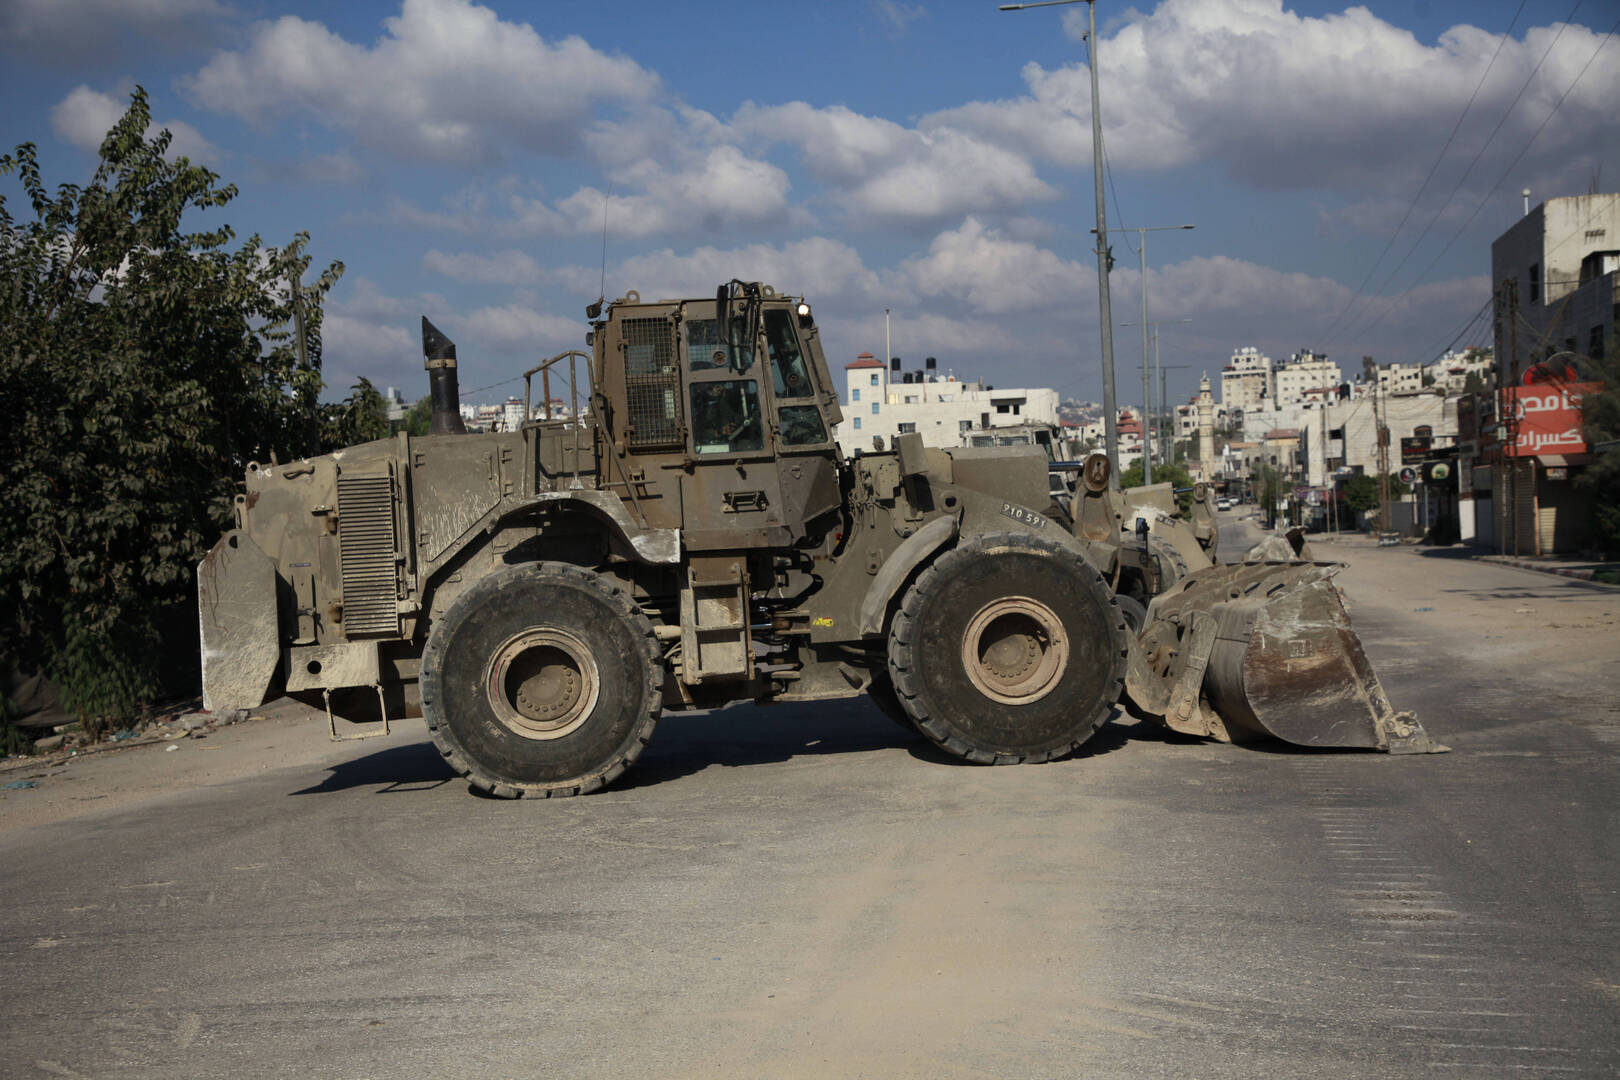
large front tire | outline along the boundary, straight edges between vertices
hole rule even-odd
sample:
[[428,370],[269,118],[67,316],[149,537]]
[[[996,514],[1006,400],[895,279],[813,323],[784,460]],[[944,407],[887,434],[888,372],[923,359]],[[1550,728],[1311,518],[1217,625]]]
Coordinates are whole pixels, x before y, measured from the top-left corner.
[[1011,533],[974,537],[944,555],[920,575],[906,594],[891,626],[889,670],[901,703],[923,734],[947,751],[974,762],[993,764],[1046,761],[1068,754],[1084,743],[1106,719],[1122,691],[1127,645],[1125,620],[1101,575],[1074,550],[1034,535]]
[[621,586],[592,572],[566,564],[542,563],[502,569],[471,586],[435,623],[424,649],[421,679],[423,713],[435,743],[448,762],[474,786],[503,798],[581,795],[605,786],[635,761],[650,738],[661,710],[660,661],[652,626]]

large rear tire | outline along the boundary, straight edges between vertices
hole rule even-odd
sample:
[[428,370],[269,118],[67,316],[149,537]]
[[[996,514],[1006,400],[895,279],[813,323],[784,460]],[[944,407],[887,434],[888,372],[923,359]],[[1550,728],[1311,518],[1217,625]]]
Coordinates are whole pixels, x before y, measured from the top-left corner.
[[651,736],[661,710],[660,662],[652,627],[622,587],[590,571],[566,564],[541,563],[507,568],[484,578],[463,593],[434,625],[423,652],[421,682],[423,713],[438,750],[473,786],[503,798],[581,795],[605,786],[636,760]]
[[1101,575],[1075,551],[1031,534],[1006,533],[974,537],[941,557],[918,577],[906,594],[891,626],[888,667],[902,706],[925,735],[947,751],[971,761],[988,764],[1040,762],[1067,755],[1085,742],[1106,719],[1122,691],[1127,651],[1126,622]]

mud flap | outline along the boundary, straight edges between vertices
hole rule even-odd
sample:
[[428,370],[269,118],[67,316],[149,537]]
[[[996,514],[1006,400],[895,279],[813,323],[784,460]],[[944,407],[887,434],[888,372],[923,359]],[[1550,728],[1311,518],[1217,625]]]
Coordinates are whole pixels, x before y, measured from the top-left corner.
[[198,565],[199,618],[204,707],[210,711],[256,708],[267,700],[280,663],[275,563],[242,531],[228,532]]
[[[1141,657],[1133,662],[1128,687],[1136,704],[1172,728],[1193,733],[1269,736],[1297,745],[1313,747],[1355,747],[1397,753],[1439,752],[1448,749],[1433,742],[1413,715],[1393,710],[1351,624],[1332,579],[1342,568],[1340,564],[1297,562],[1253,562],[1198,571],[1151,604],[1148,621],[1136,644]],[[1226,732],[1198,730],[1210,726],[1190,681],[1200,664],[1204,668],[1197,685]]]

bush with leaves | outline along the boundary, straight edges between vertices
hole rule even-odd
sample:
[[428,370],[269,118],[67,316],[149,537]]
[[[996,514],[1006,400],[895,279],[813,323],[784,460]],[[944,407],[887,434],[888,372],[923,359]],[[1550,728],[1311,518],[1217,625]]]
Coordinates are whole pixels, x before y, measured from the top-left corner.
[[368,379],[362,377],[351,388],[351,395],[342,402],[325,408],[321,440],[323,453],[366,442],[389,437],[392,433],[392,426],[388,418],[387,401]]
[[[1584,365],[1589,381],[1598,383],[1598,390],[1584,393],[1581,400],[1583,437],[1592,446],[1620,441],[1620,357],[1620,341],[1611,339],[1602,358],[1589,358]],[[1620,551],[1620,450],[1599,453],[1576,477],[1576,485],[1591,497],[1593,540],[1598,549],[1610,558]]]
[[[128,110],[107,135],[89,183],[47,188],[32,143],[0,158],[0,178],[15,178],[32,208],[32,217],[15,217],[0,192],[0,414],[5,420],[0,472],[0,661],[27,670],[43,670],[59,684],[62,703],[95,729],[111,719],[133,716],[163,693],[188,692],[197,684],[194,567],[230,521],[230,502],[248,460],[290,459],[314,451],[322,426],[320,365],[321,302],[343,269],[335,262],[293,296],[290,284],[309,268],[302,233],[282,248],[265,247],[256,235],[238,246],[228,225],[187,232],[183,222],[227,205],[237,189],[186,158],[169,159],[170,133],[148,137],[148,97],[137,88]],[[293,333],[295,303],[302,306],[309,362],[300,364]]]
[[429,434],[432,414],[431,398],[423,395],[406,412],[400,424],[401,430],[412,436],[425,436]]

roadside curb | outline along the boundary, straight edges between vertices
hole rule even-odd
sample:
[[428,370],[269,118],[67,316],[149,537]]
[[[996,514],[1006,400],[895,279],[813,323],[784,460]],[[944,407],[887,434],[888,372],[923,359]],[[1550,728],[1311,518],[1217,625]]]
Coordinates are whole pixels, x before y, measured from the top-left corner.
[[1594,569],[1587,567],[1562,567],[1503,556],[1482,555],[1475,557],[1480,561],[1585,581],[1599,586],[1611,588],[1620,588],[1608,583],[1594,580]]

